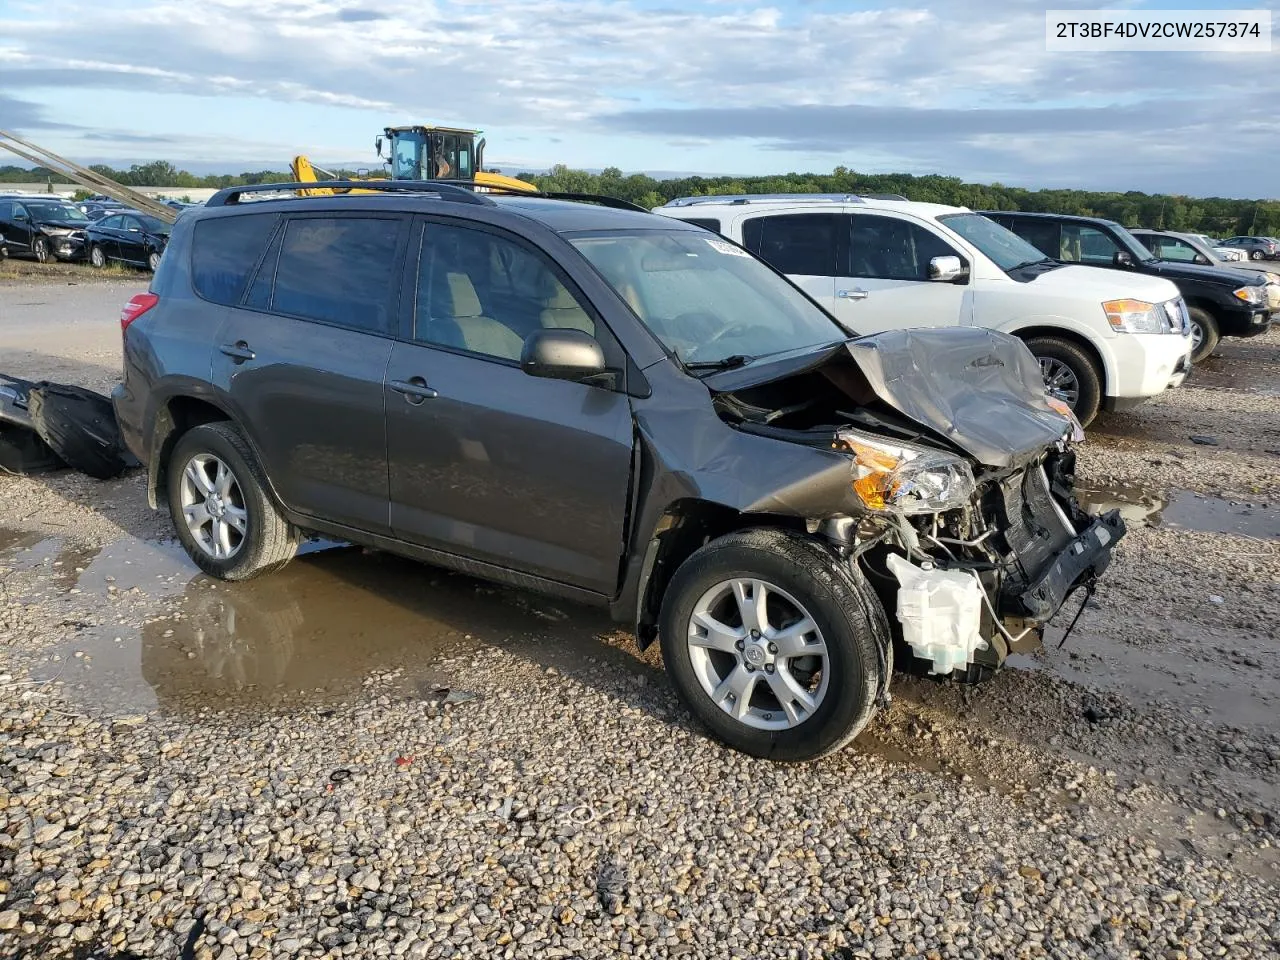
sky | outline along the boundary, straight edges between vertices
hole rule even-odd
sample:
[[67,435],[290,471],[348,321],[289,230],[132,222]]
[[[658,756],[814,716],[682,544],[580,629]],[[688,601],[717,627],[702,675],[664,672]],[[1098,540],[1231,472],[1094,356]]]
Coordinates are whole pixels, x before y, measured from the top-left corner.
[[839,165],[866,172],[941,173],[979,182],[1246,197],[1280,197],[1280,41],[1269,54],[1046,52],[1044,10],[1105,7],[1266,8],[1254,0],[1135,0],[1127,3],[1003,0],[895,0],[790,0],[765,6],[722,0],[0,0],[0,125],[79,162],[132,163],[160,158],[199,172],[281,168],[298,152],[322,164],[376,165],[372,142],[385,125],[430,122],[484,129],[487,164],[511,173],[562,163],[583,168],[740,174],[830,170]]

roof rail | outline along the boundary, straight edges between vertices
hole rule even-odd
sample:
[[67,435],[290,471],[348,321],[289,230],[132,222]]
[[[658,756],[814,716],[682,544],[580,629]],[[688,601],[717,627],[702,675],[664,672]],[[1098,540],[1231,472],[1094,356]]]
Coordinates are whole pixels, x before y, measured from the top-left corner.
[[693,206],[705,204],[747,204],[765,202],[859,203],[864,202],[864,197],[856,194],[777,193],[767,194],[723,195],[682,197],[669,201],[665,206],[674,207]]
[[359,190],[393,193],[411,193],[434,194],[443,200],[481,205],[493,205],[494,201],[456,182],[435,181],[379,180],[329,180],[324,181],[268,183],[230,187],[220,190],[205,203],[208,208],[239,204],[243,194],[262,193],[295,192],[318,189]]

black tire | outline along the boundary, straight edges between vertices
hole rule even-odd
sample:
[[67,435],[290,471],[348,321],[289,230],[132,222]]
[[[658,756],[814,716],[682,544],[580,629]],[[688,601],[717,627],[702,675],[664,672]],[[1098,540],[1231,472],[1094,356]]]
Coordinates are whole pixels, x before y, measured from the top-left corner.
[[101,246],[95,244],[90,248],[89,257],[89,262],[95,268],[102,269],[108,266],[108,259],[104,251]]
[[37,262],[42,263],[46,263],[50,262],[54,259],[47,239],[41,237],[33,240],[32,251]]
[[1071,406],[1077,418],[1083,426],[1089,425],[1097,416],[1102,402],[1102,380],[1100,371],[1092,358],[1081,348],[1072,342],[1052,336],[1028,338],[1026,344],[1041,365],[1043,374],[1046,364],[1059,364],[1068,369],[1075,379],[1075,401],[1063,397]]
[[156,251],[152,251],[148,256],[147,265],[150,272],[155,273],[158,268],[161,258],[161,254]]
[[[232,423],[216,422],[195,427],[183,435],[174,446],[167,468],[167,487],[170,515],[179,538],[192,560],[207,574],[228,581],[247,580],[279,569],[296,555],[299,539],[298,531],[284,519],[268,493],[264,475],[248,443]],[[245,513],[245,527],[233,551],[227,557],[215,557],[195,539],[183,513],[182,487],[185,470],[196,456],[214,457],[228,467],[239,491],[236,506]]]
[[1188,307],[1188,314],[1192,326],[1193,342],[1198,328],[1200,332],[1200,341],[1198,346],[1193,349],[1192,356],[1193,364],[1202,362],[1212,356],[1220,343],[1220,332],[1215,318],[1201,307]]
[[[812,760],[839,750],[868,724],[888,683],[890,635],[883,607],[861,575],[849,570],[822,542],[792,532],[769,528],[759,528],[728,534],[701,547],[676,570],[663,598],[659,634],[666,670],[681,699],[705,727],[730,746],[753,756],[788,762]],[[736,577],[765,579],[798,600],[823,636],[829,667],[826,691],[810,716],[785,729],[761,729],[729,716],[704,689],[693,664],[687,639],[689,622],[698,600],[716,585]]]

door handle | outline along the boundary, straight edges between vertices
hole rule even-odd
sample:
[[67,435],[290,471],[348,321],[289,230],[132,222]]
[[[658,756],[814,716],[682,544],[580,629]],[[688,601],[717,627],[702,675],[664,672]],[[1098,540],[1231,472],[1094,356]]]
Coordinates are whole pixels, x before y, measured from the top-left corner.
[[842,289],[837,291],[837,297],[842,299],[857,300],[861,300],[866,299],[869,295],[869,291],[857,287],[850,289]]
[[255,352],[249,348],[248,343],[242,340],[232,344],[224,344],[218,349],[225,355],[232,358],[237,363],[241,363],[245,361],[252,360],[256,358]]
[[404,380],[394,380],[390,382],[391,389],[405,396],[406,401],[412,404],[419,404],[425,400],[437,398],[438,394],[436,390],[428,386],[422,377],[417,376]]

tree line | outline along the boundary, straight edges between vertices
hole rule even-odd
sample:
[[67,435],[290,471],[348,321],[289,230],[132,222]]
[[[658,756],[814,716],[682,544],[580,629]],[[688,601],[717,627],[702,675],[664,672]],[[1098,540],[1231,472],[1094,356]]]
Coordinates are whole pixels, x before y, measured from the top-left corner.
[[[653,208],[679,196],[772,193],[874,193],[903,195],[909,199],[982,209],[1025,210],[1105,217],[1129,226],[1195,232],[1218,236],[1244,234],[1280,236],[1280,201],[1121,192],[1056,189],[1032,190],[995,183],[981,184],[941,175],[865,174],[839,165],[831,174],[798,173],[753,177],[689,177],[659,180],[644,174],[625,174],[614,166],[595,174],[559,165],[544,173],[521,173],[517,175],[544,190],[608,195]],[[290,181],[290,172],[266,170],[199,177],[166,161],[155,161],[121,170],[105,165],[93,165],[92,170],[128,186],[210,188]],[[70,182],[43,168],[0,166],[0,182],[50,182],[64,184]],[[354,176],[356,171],[336,170],[338,176]]]

